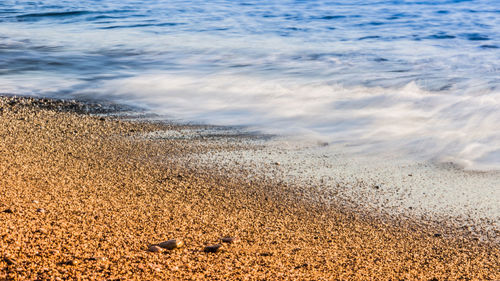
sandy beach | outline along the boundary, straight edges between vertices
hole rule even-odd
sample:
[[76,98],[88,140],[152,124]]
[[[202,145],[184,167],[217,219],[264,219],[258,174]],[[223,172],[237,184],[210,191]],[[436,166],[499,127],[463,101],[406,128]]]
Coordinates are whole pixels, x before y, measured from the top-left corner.
[[[140,137],[152,132],[169,131],[180,133],[189,126],[139,121],[128,121],[112,115],[96,115],[100,108],[75,102],[25,98],[0,97],[0,280],[500,280],[500,248],[498,244],[485,241],[458,229],[414,220],[371,215],[333,200],[328,204],[310,198],[322,198],[322,191],[309,185],[299,189],[278,180],[250,179],[243,172],[201,168],[175,160],[185,156],[240,149],[246,144],[236,141],[216,142],[187,138],[155,139]],[[174,238],[183,244],[175,249],[150,247]],[[205,247],[222,244],[219,249]]]

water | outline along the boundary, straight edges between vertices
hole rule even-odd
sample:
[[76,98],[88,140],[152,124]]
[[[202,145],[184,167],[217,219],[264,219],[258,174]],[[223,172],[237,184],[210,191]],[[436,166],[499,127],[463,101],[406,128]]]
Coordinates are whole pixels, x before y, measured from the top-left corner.
[[355,153],[384,153],[440,162],[451,161],[469,169],[500,169],[500,2],[493,0],[459,1],[223,1],[75,1],[4,1],[0,1],[0,93],[86,99],[103,99],[139,106],[170,118],[215,124],[248,126],[266,132],[297,136],[334,144],[343,144]]

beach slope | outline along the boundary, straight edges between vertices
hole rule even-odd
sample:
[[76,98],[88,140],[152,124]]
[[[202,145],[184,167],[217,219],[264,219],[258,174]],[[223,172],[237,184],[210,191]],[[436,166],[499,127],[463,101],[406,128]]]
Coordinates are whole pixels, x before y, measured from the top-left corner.
[[[219,145],[208,144],[200,140],[178,139],[151,140],[140,136],[152,131],[181,130],[182,126],[123,120],[116,117],[91,115],[93,108],[80,103],[22,98],[0,97],[0,280],[302,280],[500,280],[500,247],[463,235],[443,235],[434,229],[402,221],[394,222],[380,220],[334,204],[326,205],[302,196],[295,188],[282,184],[231,176],[215,170],[184,168],[175,158],[222,149],[238,149],[239,143]],[[149,247],[171,239],[182,241],[184,245],[172,250]],[[205,247],[222,244],[219,249]]]

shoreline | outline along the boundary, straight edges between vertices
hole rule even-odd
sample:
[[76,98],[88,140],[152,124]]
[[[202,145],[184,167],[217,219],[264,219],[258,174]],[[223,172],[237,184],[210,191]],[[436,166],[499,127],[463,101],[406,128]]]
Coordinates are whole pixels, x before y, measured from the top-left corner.
[[[374,216],[365,216],[336,202],[327,205],[309,199],[304,190],[280,181],[275,182],[245,177],[238,172],[193,167],[176,159],[190,155],[242,149],[245,145],[232,142],[211,142],[206,139],[146,139],[143,135],[157,131],[190,129],[194,126],[137,121],[124,121],[119,118],[95,116],[77,110],[80,103],[37,99],[0,97],[1,170],[0,191],[4,195],[0,201],[0,280],[48,279],[58,277],[106,279],[123,278],[130,280],[169,279],[293,279],[297,280],[362,279],[471,279],[492,280],[499,279],[500,249],[496,243],[486,243],[463,232],[445,233],[436,231],[435,225],[415,224],[409,220],[399,219],[385,221]],[[184,248],[158,253],[147,252],[148,247],[169,239],[181,239],[185,244]],[[224,245],[221,253],[203,253],[204,246],[220,243],[220,238],[226,236],[237,237],[239,243]],[[319,194],[317,188],[310,186],[308,191]]]
[[[217,170],[223,169],[234,176],[243,175],[265,181],[272,181],[289,185],[298,190],[307,190],[308,200],[315,201],[325,205],[333,205],[361,215],[394,222],[411,220],[414,225],[428,225],[446,232],[472,237],[488,243],[500,243],[499,210],[496,204],[498,196],[495,189],[499,174],[495,172],[481,173],[465,171],[452,167],[439,167],[431,163],[424,164],[417,162],[410,164],[393,161],[389,164],[380,164],[377,158],[364,162],[359,160],[359,155],[332,155],[338,148],[309,147],[296,149],[282,148],[287,145],[282,143],[271,145],[266,141],[260,148],[254,148],[255,142],[250,141],[249,148],[233,151],[190,157],[186,158],[185,162],[193,162],[193,158],[201,158],[202,166]],[[458,195],[449,194],[457,191]]]

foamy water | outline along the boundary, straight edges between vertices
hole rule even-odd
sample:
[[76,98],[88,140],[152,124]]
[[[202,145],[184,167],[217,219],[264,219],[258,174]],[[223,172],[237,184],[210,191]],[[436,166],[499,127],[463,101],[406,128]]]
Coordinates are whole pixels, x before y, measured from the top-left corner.
[[[325,143],[347,143],[352,151],[372,154],[377,153],[404,155],[409,154],[420,160],[431,159],[441,162],[453,162],[471,169],[495,169],[500,162],[500,115],[497,109],[500,108],[500,92],[475,96],[428,92],[411,83],[401,88],[386,88],[348,87],[313,83],[305,84],[292,81],[266,80],[237,76],[182,77],[166,75],[142,76],[107,83],[106,89],[118,97],[124,97],[128,102],[148,105],[150,110],[185,120],[194,120],[225,125],[237,124],[254,127],[265,132],[312,139]],[[139,95],[142,91],[149,95]]]
[[369,154],[387,154],[405,158],[456,163],[468,169],[479,170],[500,169],[500,10],[495,1],[274,1],[147,1],[64,1],[8,1],[0,2],[0,93],[100,100],[131,104],[172,119],[213,124],[248,126],[256,130],[345,146],[347,152]]

